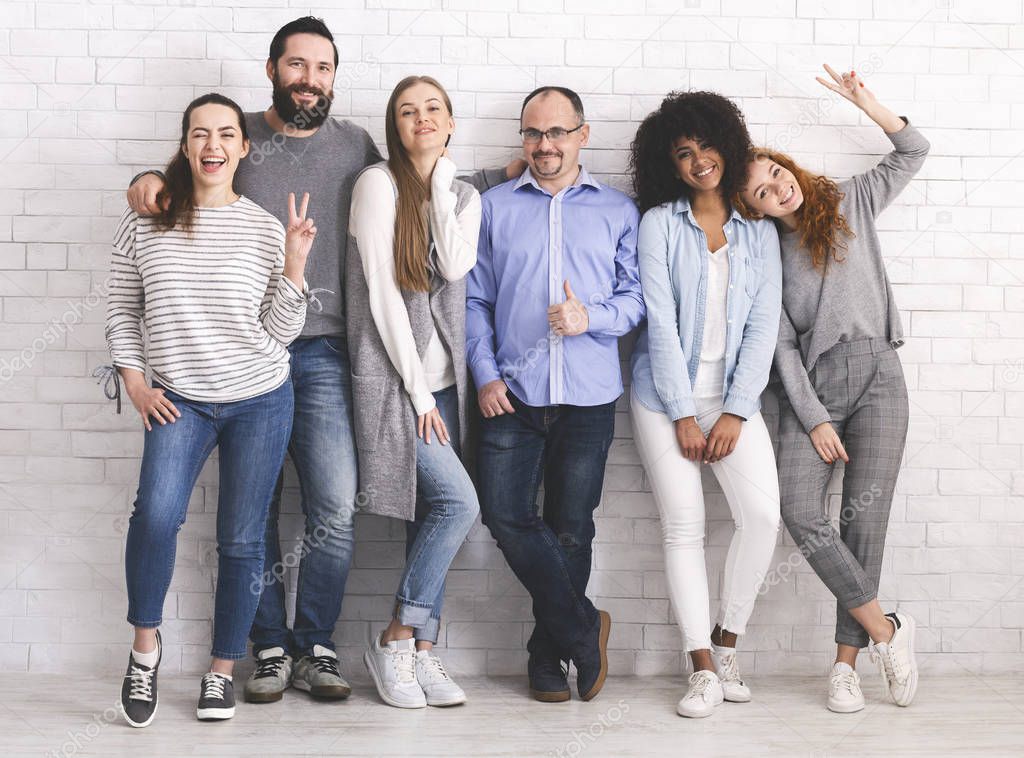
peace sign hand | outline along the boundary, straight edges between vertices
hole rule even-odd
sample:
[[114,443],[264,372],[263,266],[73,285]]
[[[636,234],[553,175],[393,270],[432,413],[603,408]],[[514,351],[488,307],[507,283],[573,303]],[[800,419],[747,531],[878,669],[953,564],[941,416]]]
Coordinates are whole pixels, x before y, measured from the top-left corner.
[[827,64],[823,64],[824,68],[833,81],[829,81],[819,76],[815,79],[822,85],[853,103],[858,107],[864,110],[876,102],[873,93],[865,87],[863,80],[857,76],[856,71],[845,72],[840,75]]
[[300,273],[304,269],[307,258],[317,231],[314,221],[306,217],[309,201],[309,192],[303,194],[300,210],[296,212],[295,193],[289,193],[288,199],[289,205],[288,224],[286,230],[285,250],[286,268],[290,265],[297,267]]

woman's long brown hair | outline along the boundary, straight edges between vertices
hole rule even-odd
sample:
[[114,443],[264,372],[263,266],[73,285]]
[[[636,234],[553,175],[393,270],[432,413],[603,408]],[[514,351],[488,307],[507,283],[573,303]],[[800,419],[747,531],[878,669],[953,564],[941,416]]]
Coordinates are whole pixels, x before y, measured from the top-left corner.
[[193,100],[187,107],[182,117],[179,148],[166,167],[164,188],[157,193],[157,201],[162,210],[156,217],[157,228],[167,231],[179,225],[185,231],[190,230],[194,219],[195,206],[193,192],[193,177],[190,163],[183,150],[187,143],[191,114],[198,107],[208,104],[217,104],[232,108],[238,119],[238,128],[244,142],[249,140],[243,111],[235,101],[218,93],[209,93]]
[[[835,182],[826,177],[814,174],[802,168],[788,155],[768,148],[755,148],[751,154],[750,161],[769,160],[788,170],[794,175],[804,198],[802,205],[795,213],[801,246],[810,251],[812,262],[816,268],[823,269],[826,260],[830,255],[838,262],[844,260],[841,253],[846,247],[845,237],[854,237],[853,232],[844,216],[839,212],[839,205],[843,195]],[[758,215],[748,208],[737,194],[734,201],[743,214],[752,217]]]
[[435,87],[440,93],[450,116],[452,112],[451,101],[445,89],[432,77],[419,75],[406,77],[397,84],[388,101],[385,122],[386,142],[389,156],[388,165],[395,179],[397,190],[396,213],[394,235],[394,252],[397,284],[401,289],[411,291],[430,291],[428,264],[428,222],[426,210],[430,199],[430,185],[423,181],[414,167],[398,133],[396,107],[399,98],[404,91],[415,84],[424,83]]

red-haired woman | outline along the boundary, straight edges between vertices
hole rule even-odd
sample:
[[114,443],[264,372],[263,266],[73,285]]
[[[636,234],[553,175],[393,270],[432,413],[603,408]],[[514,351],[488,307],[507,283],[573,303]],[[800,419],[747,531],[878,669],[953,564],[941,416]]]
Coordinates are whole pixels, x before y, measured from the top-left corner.
[[[895,147],[875,168],[840,184],[802,169],[788,156],[769,150],[755,151],[741,200],[752,215],[773,218],[779,227],[783,262],[783,312],[774,363],[785,391],[780,398],[779,463],[782,517],[804,556],[837,599],[836,661],[831,673],[828,708],[836,712],[856,712],[865,706],[855,667],[858,651],[871,642],[872,658],[880,661],[891,700],[902,706],[910,705],[916,691],[918,674],[914,654],[915,621],[905,613],[884,613],[876,597],[891,503],[903,453],[909,416],[907,387],[895,348],[903,343],[901,322],[883,261],[875,219],[909,183],[924,162],[930,143],[907,121],[879,103],[854,71],[840,74],[825,66],[831,80],[818,78],[819,83],[853,103],[882,128]],[[840,530],[833,529],[827,509],[826,491],[836,460],[845,462]]]

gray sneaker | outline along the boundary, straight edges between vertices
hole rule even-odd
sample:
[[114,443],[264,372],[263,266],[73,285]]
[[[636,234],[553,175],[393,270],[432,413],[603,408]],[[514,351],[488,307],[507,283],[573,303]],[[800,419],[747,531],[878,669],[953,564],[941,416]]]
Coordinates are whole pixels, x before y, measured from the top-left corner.
[[342,677],[338,667],[338,660],[335,651],[320,645],[314,645],[312,655],[304,656],[296,663],[291,683],[295,688],[308,692],[315,698],[328,699],[345,699],[351,694],[351,688],[348,682]]
[[244,689],[244,698],[247,703],[262,703],[275,702],[282,699],[284,690],[288,688],[292,670],[292,659],[280,646],[260,651],[257,657],[257,666],[253,673],[246,682]]

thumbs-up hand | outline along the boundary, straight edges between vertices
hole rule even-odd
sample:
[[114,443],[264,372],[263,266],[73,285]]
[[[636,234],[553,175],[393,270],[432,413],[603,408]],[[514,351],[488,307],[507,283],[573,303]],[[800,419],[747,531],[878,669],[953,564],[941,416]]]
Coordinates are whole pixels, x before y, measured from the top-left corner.
[[589,328],[589,315],[585,306],[576,296],[571,287],[570,283],[567,278],[563,284],[566,300],[548,308],[548,317],[549,325],[554,334],[561,336],[572,336],[584,333]]

